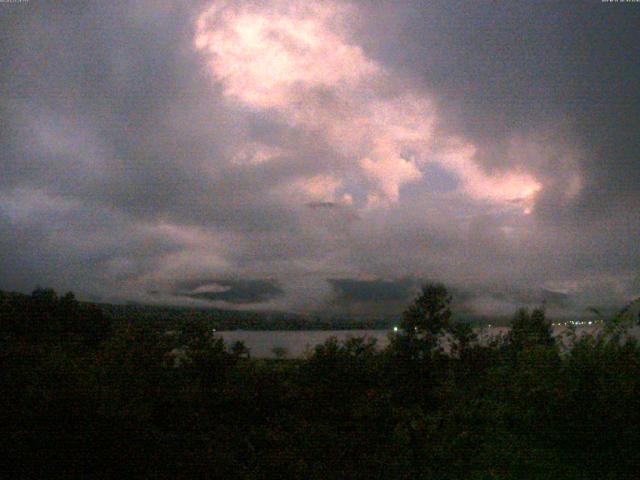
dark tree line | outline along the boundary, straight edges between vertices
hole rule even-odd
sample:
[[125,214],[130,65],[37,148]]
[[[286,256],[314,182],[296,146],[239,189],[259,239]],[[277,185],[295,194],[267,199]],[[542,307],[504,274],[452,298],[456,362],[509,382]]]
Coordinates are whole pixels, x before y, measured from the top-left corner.
[[385,350],[377,349],[374,341],[358,338],[340,342],[333,338],[316,347],[306,359],[253,360],[242,344],[229,347],[207,327],[195,321],[171,335],[146,323],[113,322],[98,309],[78,302],[69,294],[60,297],[50,290],[37,290],[31,295],[0,294],[0,322],[1,450],[7,478],[279,478],[322,479],[364,478],[415,479],[544,479],[637,478],[640,462],[640,345],[625,332],[619,318],[599,334],[576,337],[571,348],[561,349],[543,309],[517,311],[510,332],[487,345],[479,343],[469,325],[452,321],[451,298],[443,285],[426,285],[403,315],[401,328]]
[[52,342],[76,342],[95,345],[106,339],[109,335],[111,326],[109,318],[95,305],[78,302],[71,291],[59,297],[53,289],[36,288],[30,296],[17,294],[9,294],[0,292],[0,333],[4,336],[35,343]]

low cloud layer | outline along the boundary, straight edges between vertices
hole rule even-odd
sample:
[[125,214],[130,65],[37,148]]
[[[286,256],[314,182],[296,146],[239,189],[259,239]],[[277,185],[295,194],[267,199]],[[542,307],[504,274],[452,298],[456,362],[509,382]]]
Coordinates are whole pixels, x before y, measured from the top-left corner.
[[162,6],[147,0],[108,3],[36,2],[0,5],[0,35],[2,42],[0,116],[0,289],[28,291],[38,284],[73,290],[88,299],[337,313],[387,314],[399,311],[424,280],[443,281],[451,287],[462,311],[484,315],[507,314],[520,305],[545,302],[554,315],[582,314],[589,305],[618,305],[640,294],[640,168],[637,27],[640,9],[630,4],[571,4],[411,2],[273,1],[181,1]]

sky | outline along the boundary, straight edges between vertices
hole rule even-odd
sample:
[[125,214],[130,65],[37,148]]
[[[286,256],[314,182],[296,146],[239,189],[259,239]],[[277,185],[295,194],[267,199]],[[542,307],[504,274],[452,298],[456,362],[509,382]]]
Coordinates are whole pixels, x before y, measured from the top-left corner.
[[493,1],[389,1],[217,0],[160,2],[148,0],[112,1],[30,1],[0,5],[0,289],[29,292],[39,284],[95,301],[188,305],[339,315],[386,315],[399,313],[425,282],[444,282],[452,292],[456,310],[479,315],[510,315],[517,307],[544,304],[552,316],[584,315],[588,306],[619,306],[640,295],[640,3]]

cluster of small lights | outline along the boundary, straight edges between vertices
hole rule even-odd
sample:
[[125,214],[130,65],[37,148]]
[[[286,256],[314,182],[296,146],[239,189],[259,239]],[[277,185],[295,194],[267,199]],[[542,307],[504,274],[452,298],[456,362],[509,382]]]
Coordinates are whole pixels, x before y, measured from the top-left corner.
[[[584,326],[595,325],[602,322],[596,321],[567,321],[565,322],[556,322],[552,323],[552,326],[568,326],[572,325],[577,326]],[[399,327],[394,325],[393,330],[395,333],[399,332]],[[487,324],[488,328],[492,328],[494,324]]]
[[567,326],[571,325],[580,326],[593,325],[600,322],[592,321],[565,321],[567,322],[562,322],[552,323],[552,326]]

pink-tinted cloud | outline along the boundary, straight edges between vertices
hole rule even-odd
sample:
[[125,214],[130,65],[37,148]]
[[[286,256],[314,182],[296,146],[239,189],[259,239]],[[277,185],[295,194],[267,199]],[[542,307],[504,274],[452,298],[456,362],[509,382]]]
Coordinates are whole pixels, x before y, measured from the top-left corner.
[[[467,141],[463,141],[441,125],[433,96],[411,87],[368,56],[350,35],[345,18],[354,13],[354,7],[329,0],[313,6],[307,2],[280,0],[266,3],[215,2],[200,15],[196,23],[195,48],[201,52],[213,79],[220,84],[228,98],[254,110],[276,112],[283,123],[311,132],[332,148],[341,160],[329,175],[310,172],[308,177],[299,180],[293,190],[308,193],[309,200],[336,200],[353,192],[339,191],[347,179],[365,186],[369,206],[398,201],[402,185],[422,179],[425,164],[436,162],[457,176],[461,192],[476,200],[493,202],[528,213],[542,185],[524,165],[489,174],[475,161],[476,146]],[[271,158],[268,149],[259,149],[252,155],[238,154],[250,163],[261,163]]]
[[[575,311],[592,300],[620,299],[638,291],[638,205],[637,119],[632,78],[633,23],[628,15],[609,16],[601,29],[599,8],[573,8],[579,28],[566,28],[562,6],[538,9],[523,2],[505,9],[490,2],[467,2],[451,8],[446,2],[183,0],[158,5],[151,0],[78,4],[53,1],[0,20],[7,61],[0,64],[0,75],[10,87],[0,101],[6,126],[0,129],[0,248],[20,255],[0,255],[0,289],[28,289],[39,283],[93,298],[162,302],[205,302],[179,294],[207,295],[207,301],[225,302],[216,285],[261,289],[272,280],[282,294],[253,296],[243,307],[306,310],[340,307],[331,278],[392,287],[394,279],[438,279],[452,286],[456,292],[478,292],[476,310],[488,313],[534,301],[536,288],[576,299]],[[601,40],[590,45],[580,31]]]

